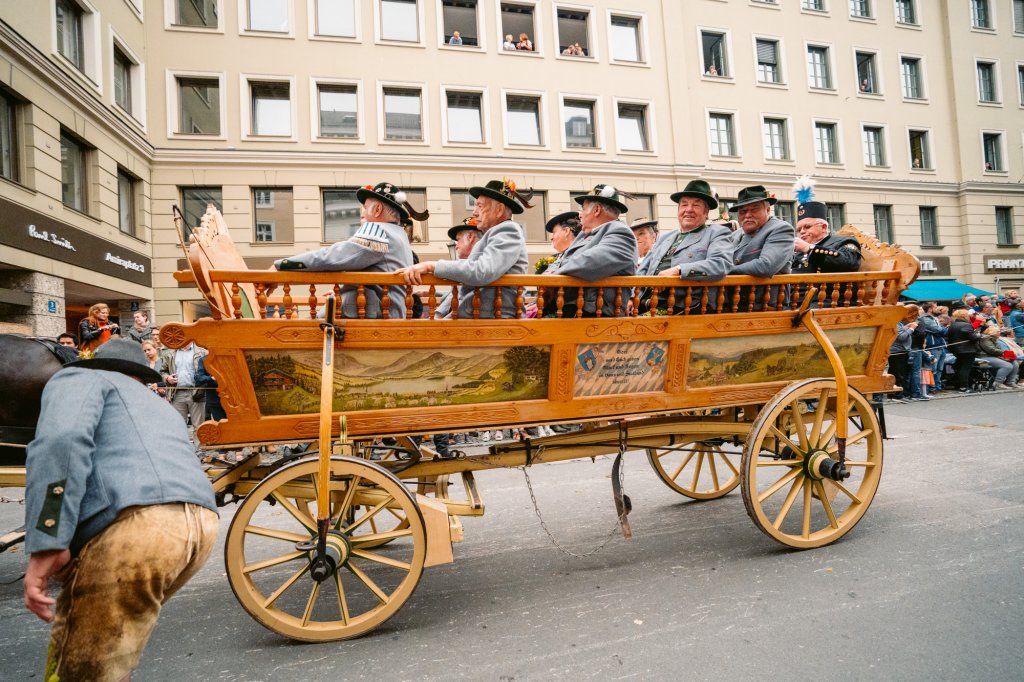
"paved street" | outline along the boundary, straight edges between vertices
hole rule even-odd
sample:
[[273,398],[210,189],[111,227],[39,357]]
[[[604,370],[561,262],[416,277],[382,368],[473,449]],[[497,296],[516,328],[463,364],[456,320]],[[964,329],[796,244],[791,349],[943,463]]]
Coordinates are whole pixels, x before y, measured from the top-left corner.
[[[756,529],[748,518],[738,490],[721,500],[701,504],[684,500],[660,482],[639,452],[628,459],[624,478],[633,502],[633,540],[614,539],[604,551],[588,559],[570,559],[552,547],[538,523],[520,470],[483,472],[477,478],[488,509],[485,518],[465,520],[466,540],[455,547],[456,563],[427,570],[416,593],[398,615],[373,634],[355,641],[315,645],[291,643],[259,626],[238,606],[226,581],[220,550],[199,575],[167,605],[135,680],[417,680],[675,679],[1020,680],[1024,662],[1024,489],[1021,472],[1024,395],[1003,393],[891,406],[886,410],[890,435],[881,487],[865,519],[834,546],[803,552],[786,550]],[[551,532],[578,553],[601,542],[614,522],[607,457],[535,467],[530,473]],[[0,680],[41,679],[47,627],[22,608],[20,581],[0,587]],[[0,581],[14,581],[24,568],[21,549],[0,556]],[[0,528],[14,527],[24,507],[0,504]],[[222,540],[232,508],[222,510]],[[21,498],[21,490],[3,490],[2,495]]]

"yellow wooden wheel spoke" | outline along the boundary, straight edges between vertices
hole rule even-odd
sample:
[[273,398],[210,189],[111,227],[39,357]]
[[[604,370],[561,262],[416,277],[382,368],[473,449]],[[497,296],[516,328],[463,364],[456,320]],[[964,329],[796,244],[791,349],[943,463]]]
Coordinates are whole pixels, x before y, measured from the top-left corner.
[[314,582],[302,618],[302,623],[305,627],[308,625],[318,596],[320,591],[320,583],[315,581]]
[[733,474],[737,476],[740,474],[740,470],[735,466],[726,454],[719,446],[717,449],[721,460],[726,464]]
[[845,463],[847,467],[851,467],[872,468],[878,466],[874,462],[855,460],[851,460],[847,459]]
[[271,494],[278,503],[302,525],[312,532],[316,532],[316,524],[312,517],[302,512],[287,498],[278,491],[273,491]]
[[[692,459],[696,452],[692,451],[685,456],[680,464],[672,474],[669,478],[674,481],[676,480],[683,470]],[[668,451],[664,454],[667,454],[672,451]]]
[[375,596],[381,603],[386,605],[389,601],[388,595],[367,575],[357,566],[351,562],[347,562],[346,566]]
[[349,539],[352,545],[355,546],[384,541],[390,541],[402,537],[406,537],[412,535],[412,531],[407,528],[372,534],[359,535],[351,536]]
[[[807,451],[809,448],[807,436],[807,431],[800,408],[800,400],[793,400],[790,404],[788,408],[791,415],[795,431],[797,432],[799,440],[799,446],[796,450]],[[786,436],[786,441],[790,440]]]
[[351,506],[356,491],[359,486],[360,476],[353,476],[348,482],[348,486],[345,492],[345,495],[341,503],[334,511],[332,518],[332,525],[336,530],[339,529],[344,518]]
[[801,470],[798,468],[794,468],[778,479],[775,483],[770,486],[759,496],[758,501],[762,503],[781,489],[790,481],[801,474]]
[[820,438],[817,443],[818,447],[821,447],[832,439],[835,434],[837,427],[837,421],[833,419]]
[[833,486],[834,485],[850,499],[853,503],[857,504],[861,504],[862,500],[856,495],[848,489],[841,483],[836,481],[832,481]]
[[367,560],[407,571],[410,569],[410,564],[406,562],[400,561],[380,554],[359,549],[353,549],[352,554]]
[[809,440],[820,444],[820,438],[821,430],[826,411],[829,392],[829,388],[823,388],[819,393],[817,404],[814,416],[813,424]]
[[799,459],[777,460],[771,459],[773,460],[762,460],[757,462],[757,468],[766,467],[776,467],[781,466],[792,467],[799,466],[803,461]]
[[785,499],[776,518],[772,524],[776,529],[780,528],[790,510],[803,483],[803,476],[801,475],[794,479]]
[[341,572],[337,571],[334,576],[337,592],[337,596],[339,607],[339,612],[343,625],[348,625],[350,617],[346,596],[341,577]]
[[263,602],[263,607],[268,608],[272,605],[301,577],[309,570],[309,563],[304,563],[302,567],[291,576]]
[[705,460],[705,451],[702,450],[697,453],[697,461],[694,470],[691,487],[693,489],[697,489],[699,484],[700,476]]
[[[769,431],[783,444],[788,445],[793,452],[802,454],[806,449],[803,445],[799,445],[790,440],[789,437],[780,430],[773,424],[769,426]],[[806,436],[801,429],[800,443],[804,443],[806,440]]]
[[811,499],[812,501],[810,479],[805,479],[803,487],[803,494],[802,538],[806,539],[810,537],[811,505]]
[[829,519],[830,526],[837,529],[839,525],[824,485],[822,481],[815,481],[814,483],[815,491]]
[[[647,448],[648,461],[664,483],[678,493],[694,500],[711,500],[723,497],[731,492],[740,484],[741,476],[740,469],[730,459],[742,457],[742,452],[736,449],[744,435],[741,431],[735,434],[722,434],[716,437],[706,433],[678,434],[672,437],[671,445],[664,448]],[[738,424],[736,428],[742,428],[743,424]]]
[[246,533],[290,542],[294,543],[309,540],[311,536],[310,534],[301,534],[283,530],[248,525],[244,528]]
[[714,451],[708,452],[708,462],[713,484],[713,489],[717,489],[720,488],[717,470],[715,462],[715,455]]
[[249,574],[271,567],[283,564],[305,556],[308,553],[301,551],[295,551],[265,560],[248,564],[244,566],[242,570],[245,574]]
[[363,515],[354,521],[350,526],[343,528],[343,532],[349,534],[362,525],[367,521],[371,519],[387,505],[395,501],[394,497],[389,495],[388,497],[372,508]]

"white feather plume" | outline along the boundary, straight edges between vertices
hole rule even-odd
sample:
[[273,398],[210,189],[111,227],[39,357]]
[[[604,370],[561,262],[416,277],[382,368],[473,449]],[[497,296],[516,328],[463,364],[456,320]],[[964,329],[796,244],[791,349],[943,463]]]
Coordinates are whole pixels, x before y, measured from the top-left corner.
[[808,175],[801,175],[793,186],[793,189],[799,203],[805,203],[809,201],[813,198],[816,181]]
[[400,204],[405,204],[407,200],[407,196],[404,191],[400,191],[394,194],[394,200]]
[[612,198],[616,195],[616,190],[613,186],[609,185],[604,185],[600,191],[600,196],[606,198]]

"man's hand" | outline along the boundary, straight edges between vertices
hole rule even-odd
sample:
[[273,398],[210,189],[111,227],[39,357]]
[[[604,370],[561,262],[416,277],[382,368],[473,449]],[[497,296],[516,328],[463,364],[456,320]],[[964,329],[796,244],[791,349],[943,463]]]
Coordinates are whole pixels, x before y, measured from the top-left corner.
[[176,386],[178,382],[176,374],[167,375],[165,383],[166,383],[170,386]]
[[429,261],[419,263],[407,268],[400,269],[396,272],[403,275],[407,284],[416,285],[422,284],[422,275],[427,274],[433,274],[436,266],[435,262]]
[[681,271],[680,267],[676,266],[659,272],[657,276],[662,277],[680,277]]
[[814,245],[798,237],[794,241],[794,251],[802,253],[807,253]]
[[50,578],[64,567],[71,559],[69,549],[62,550],[50,550],[31,553],[29,562],[24,579],[24,602],[27,609],[36,614],[39,618],[48,623],[53,621],[54,615],[50,608],[56,600],[48,596],[48,582]]

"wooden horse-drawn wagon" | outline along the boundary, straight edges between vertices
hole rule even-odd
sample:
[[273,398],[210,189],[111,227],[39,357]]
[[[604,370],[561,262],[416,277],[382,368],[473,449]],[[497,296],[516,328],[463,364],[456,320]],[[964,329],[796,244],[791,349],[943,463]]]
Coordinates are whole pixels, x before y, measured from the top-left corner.
[[[220,214],[210,211],[193,234],[188,271],[177,278],[196,281],[213,313],[191,324],[164,324],[160,338],[173,349],[195,342],[209,351],[205,365],[217,380],[226,420],[201,424],[197,436],[211,449],[275,443],[317,442],[318,447],[303,456],[269,461],[259,453],[209,472],[220,500],[240,502],[227,534],[225,557],[230,584],[243,607],[264,626],[293,639],[316,641],[357,637],[388,619],[411,596],[425,567],[453,561],[452,542],[461,539],[460,516],[484,514],[474,472],[609,454],[616,455],[612,476],[623,530],[628,534],[628,501],[619,494],[619,462],[624,454],[641,451],[667,486],[693,500],[717,499],[739,487],[748,515],[765,534],[792,548],[816,548],[841,538],[864,516],[881,477],[883,440],[868,396],[893,389],[893,378],[883,372],[896,324],[904,313],[897,296],[919,274],[916,260],[905,252],[860,235],[866,254],[864,270],[846,274],[727,278],[712,285],[675,281],[671,289],[662,278],[622,277],[599,281],[600,295],[624,304],[645,287],[683,314],[562,317],[562,304],[596,284],[559,276],[505,276],[491,285],[515,290],[516,307],[500,319],[411,319],[412,292],[408,291],[405,319],[364,319],[365,288],[403,283],[400,275],[248,271],[232,246]],[[420,435],[568,423],[582,425],[569,433],[492,444],[485,453],[444,459],[417,444]],[[333,300],[345,287],[355,289],[359,319],[342,319],[334,313]],[[431,312],[452,283],[426,277],[423,304]],[[558,317],[529,319],[526,310],[535,289],[538,303],[557,301]],[[463,494],[448,495],[452,476],[461,479]]]

